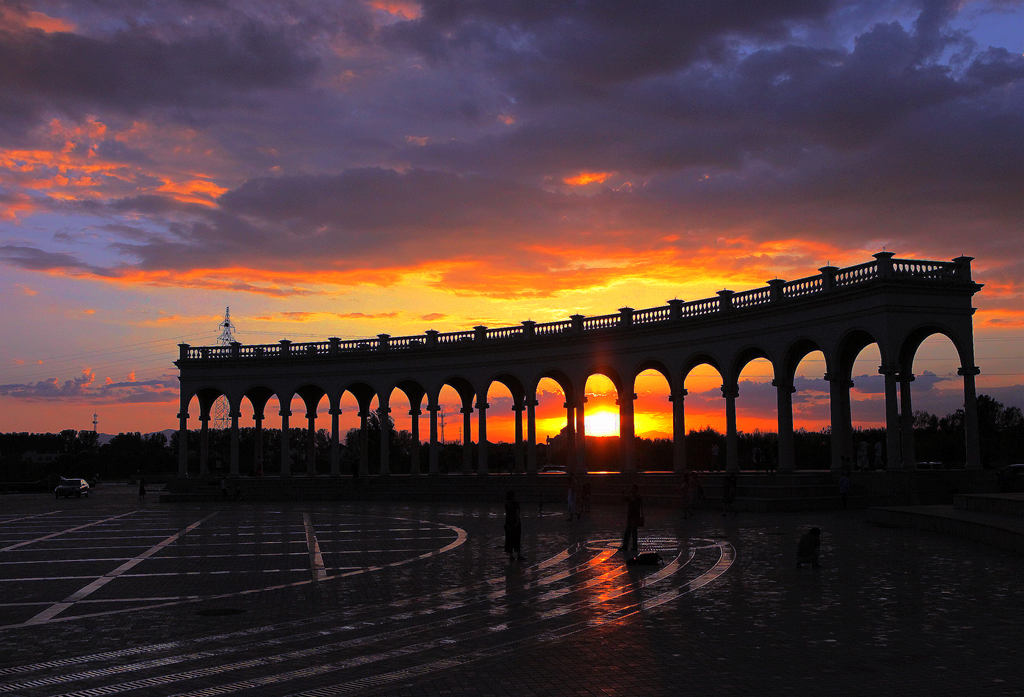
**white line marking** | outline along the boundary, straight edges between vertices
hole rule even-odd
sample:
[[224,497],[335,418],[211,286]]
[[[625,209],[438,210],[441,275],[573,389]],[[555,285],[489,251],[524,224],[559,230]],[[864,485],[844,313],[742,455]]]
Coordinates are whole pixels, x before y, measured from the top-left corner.
[[[371,567],[332,567],[325,580],[345,578],[390,568],[402,566],[444,554],[464,544],[468,538],[466,531],[454,525],[431,521],[424,521],[385,516],[377,516],[435,526],[453,532],[456,537],[451,543],[440,548],[424,552],[411,557]],[[314,583],[310,580],[280,583],[260,588],[202,596],[190,596],[184,600],[155,603],[141,607],[80,614],[62,617],[54,617],[46,621],[61,622],[128,612],[158,608],[187,603],[245,596],[288,588],[293,588]],[[29,621],[11,624],[0,625],[0,629],[29,626]]]
[[52,515],[61,512],[58,510],[50,511],[50,512],[34,514],[10,519],[0,520],[0,524],[5,524],[29,519],[44,516]]
[[112,571],[73,593],[63,601],[55,604],[26,621],[26,625],[39,624],[50,620],[82,599],[86,597],[165,547],[171,544],[218,513],[215,511],[174,534],[132,559],[124,563]]
[[38,542],[49,539],[72,532],[104,523],[111,520],[119,519],[137,512],[138,511],[131,511],[97,521],[92,522],[64,530],[48,534],[41,537],[25,541],[0,549],[0,553],[16,549]]
[[310,513],[303,513],[303,520],[305,529],[306,541],[309,555],[311,572],[313,581],[318,582],[325,580],[327,576],[321,551],[312,522]]

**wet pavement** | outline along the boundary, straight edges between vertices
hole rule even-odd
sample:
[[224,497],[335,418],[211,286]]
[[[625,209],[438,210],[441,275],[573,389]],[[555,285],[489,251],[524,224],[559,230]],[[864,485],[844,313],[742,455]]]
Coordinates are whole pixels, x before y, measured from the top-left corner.
[[[687,521],[670,509],[649,509],[641,546],[662,556],[662,566],[627,567],[617,550],[624,510],[602,506],[570,523],[561,511],[524,505],[523,562],[510,564],[502,549],[502,507],[497,504],[178,504],[140,503],[128,487],[105,486],[88,499],[57,501],[41,494],[0,498],[0,694],[25,695],[669,695],[1020,695],[1024,668],[1018,657],[1024,556],[930,533],[871,526],[862,511],[723,516],[706,510]],[[795,568],[796,539],[812,525],[822,528],[822,567]]]

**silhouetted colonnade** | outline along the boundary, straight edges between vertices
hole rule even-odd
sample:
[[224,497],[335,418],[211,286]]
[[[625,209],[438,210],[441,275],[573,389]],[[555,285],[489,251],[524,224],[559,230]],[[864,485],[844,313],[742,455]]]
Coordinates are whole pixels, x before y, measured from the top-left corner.
[[[947,262],[899,259],[883,251],[870,262],[846,268],[822,267],[817,275],[789,282],[774,278],[764,287],[737,293],[722,289],[716,297],[693,301],[671,300],[664,306],[641,310],[624,307],[615,314],[547,323],[523,322],[518,326],[445,333],[429,330],[424,335],[315,342],[195,347],[179,344],[180,398],[179,475],[187,476],[188,404],[197,397],[201,428],[200,473],[208,472],[208,428],[212,404],[222,395],[228,399],[231,420],[230,473],[239,474],[238,424],[244,399],[251,404],[257,434],[261,432],[265,406],[273,396],[279,400],[282,435],[288,433],[293,396],[303,399],[311,449],[318,403],[327,396],[331,418],[330,473],[339,476],[339,420],[342,395],[351,392],[359,406],[361,438],[359,473],[367,474],[367,422],[375,396],[382,416],[390,413],[389,399],[394,389],[402,390],[411,404],[412,474],[439,472],[438,412],[441,389],[449,385],[460,395],[463,419],[463,472],[472,472],[472,417],[475,412],[478,430],[476,473],[488,474],[487,395],[492,382],[505,384],[513,398],[515,471],[536,472],[536,409],[538,383],[546,377],[556,381],[565,394],[566,432],[572,468],[585,470],[584,388],[589,375],[607,375],[617,388],[623,472],[634,472],[634,379],[651,368],[667,379],[672,407],[674,470],[686,470],[684,378],[698,365],[709,364],[721,374],[726,418],[726,469],[738,470],[736,415],[739,375],[748,362],[762,357],[771,363],[777,396],[779,471],[794,469],[793,420],[794,375],[801,360],[815,350],[824,354],[830,400],[832,469],[855,459],[850,404],[853,362],[864,347],[877,342],[885,388],[886,466],[891,469],[914,466],[911,390],[913,357],[924,339],[938,333],[950,338],[958,353],[964,393],[966,465],[980,468],[971,297],[982,287],[971,279],[970,256]],[[429,415],[429,437],[424,464],[420,445],[420,418],[424,407]],[[387,433],[380,438],[380,474],[392,471]],[[280,474],[292,474],[288,438],[281,438]],[[254,458],[263,463],[262,438],[257,437]]]

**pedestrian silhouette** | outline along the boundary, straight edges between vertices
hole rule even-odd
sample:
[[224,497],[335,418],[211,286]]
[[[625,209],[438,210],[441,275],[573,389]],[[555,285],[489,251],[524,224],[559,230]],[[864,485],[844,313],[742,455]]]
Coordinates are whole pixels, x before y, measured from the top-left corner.
[[821,530],[817,527],[813,527],[801,537],[798,543],[797,554],[797,568],[799,568],[805,563],[809,563],[814,568],[819,568],[820,534]]
[[629,493],[625,500],[627,505],[626,518],[626,525],[623,536],[622,549],[627,558],[636,556],[639,550],[638,541],[638,528],[644,525],[644,516],[643,501],[639,494],[639,485],[633,484]]

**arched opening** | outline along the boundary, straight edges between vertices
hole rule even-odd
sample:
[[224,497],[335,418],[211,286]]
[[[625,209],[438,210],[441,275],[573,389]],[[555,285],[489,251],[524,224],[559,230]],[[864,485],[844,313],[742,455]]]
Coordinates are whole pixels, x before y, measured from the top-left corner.
[[778,444],[778,400],[776,387],[772,384],[775,378],[773,366],[767,358],[761,355],[748,361],[739,369],[738,386],[739,396],[737,400],[737,429],[739,436],[739,449],[738,456],[740,468],[758,471],[777,470]]
[[[956,346],[946,335],[938,331],[926,334],[922,333],[909,339],[906,351],[909,355],[901,363],[908,366],[907,373],[899,375],[901,404],[901,430],[904,466],[915,466],[922,469],[937,469],[963,466],[966,460],[963,409],[964,405],[963,378],[957,373],[961,363]],[[991,411],[995,405],[988,400],[979,399],[982,459],[983,463],[1001,460],[1000,434],[995,427],[997,418],[987,418],[986,410]],[[909,401],[909,407],[905,417],[903,413]]]
[[794,464],[796,469],[830,469],[830,433],[831,423],[829,383],[824,378],[827,368],[824,353],[816,347],[806,346],[806,352],[797,361],[794,371],[794,390],[792,402],[794,439]]
[[883,469],[887,461],[885,421],[885,377],[878,372],[882,362],[878,344],[872,341],[857,351],[850,373],[853,385],[850,389],[850,412],[852,431],[852,455],[853,467],[857,469]]
[[689,431],[687,438],[687,462],[692,469],[721,470],[725,468],[725,438],[726,422],[722,392],[723,378],[721,372],[707,359],[701,358],[683,373],[683,386],[687,393],[685,398],[687,427]]
[[289,424],[293,430],[293,474],[311,476],[330,471],[328,462],[330,439],[330,432],[319,425],[325,422],[320,418],[329,408],[329,402],[323,389],[315,385],[304,385],[297,390],[291,404],[292,418]]
[[360,455],[360,425],[361,421],[359,401],[354,392],[346,388],[342,393],[339,400],[339,439],[340,443],[339,462],[340,473],[344,476],[352,476],[358,471]]
[[438,463],[439,473],[453,473],[460,472],[462,468],[465,435],[463,431],[464,427],[463,400],[458,390],[446,382],[439,391],[438,400],[437,432],[439,445]]
[[[517,402],[511,389],[504,380],[494,380],[486,388],[485,402],[488,406],[486,418],[487,426],[486,434],[489,445],[488,464],[489,472],[511,472],[515,470],[516,460],[515,448],[516,438],[516,413],[513,409]],[[478,442],[482,440],[478,434]]]
[[406,474],[412,471],[412,459],[414,452],[412,433],[413,428],[412,423],[413,417],[410,413],[412,406],[409,397],[404,390],[396,387],[391,392],[388,398],[388,404],[390,409],[391,425],[389,432],[389,472]]
[[560,381],[546,376],[539,381],[536,388],[536,417],[537,463],[540,469],[555,467],[570,468],[574,433],[574,425],[569,423],[565,406],[568,402],[568,394]]
[[636,376],[633,382],[633,393],[637,395],[634,406],[635,459],[638,470],[671,471],[675,469],[674,442],[675,435],[671,397],[671,387],[665,373],[659,368],[646,368]]
[[619,391],[611,378],[601,373],[593,373],[586,379],[584,387],[584,422],[586,453],[585,460],[587,468],[592,471],[621,471],[623,467],[620,437]]

